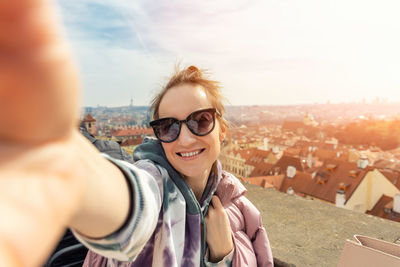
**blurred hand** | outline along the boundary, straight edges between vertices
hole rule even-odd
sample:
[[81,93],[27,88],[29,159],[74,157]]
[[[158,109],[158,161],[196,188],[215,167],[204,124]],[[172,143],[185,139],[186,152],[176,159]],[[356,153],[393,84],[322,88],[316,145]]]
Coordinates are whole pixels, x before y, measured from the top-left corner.
[[15,142],[19,144],[35,145],[69,137],[77,122],[79,111],[79,84],[77,74],[61,37],[48,0],[15,0],[11,1],[0,1],[0,142]]
[[49,1],[45,0],[0,1],[0,215],[0,266],[36,266],[41,265],[63,232],[66,225],[75,211],[82,193],[84,171],[81,170],[79,153],[81,138],[75,130],[79,111],[79,84],[77,75],[54,19]]
[[233,248],[233,244],[229,219],[218,197],[214,195],[210,204],[207,215],[205,219],[207,232],[206,235],[206,239],[209,249],[209,260],[212,262],[218,262],[224,258]]
[[[0,166],[0,266],[41,266],[51,252],[77,209],[85,187],[84,166],[78,161],[83,159],[77,156],[82,148],[72,141],[53,142],[47,145],[27,147],[22,145],[20,149],[13,145],[8,146],[3,144],[0,148],[2,158]],[[7,257],[18,263],[14,265],[4,262]],[[76,138],[81,138],[77,133]],[[10,159],[5,160],[5,156]]]

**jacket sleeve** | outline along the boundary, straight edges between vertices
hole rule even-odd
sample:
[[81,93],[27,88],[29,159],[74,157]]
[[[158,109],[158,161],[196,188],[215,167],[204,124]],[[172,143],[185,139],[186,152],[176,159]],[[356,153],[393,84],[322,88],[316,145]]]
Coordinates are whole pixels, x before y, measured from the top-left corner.
[[132,163],[133,163],[133,159],[132,156],[127,153],[117,142],[108,140],[97,139],[91,134],[88,131],[84,125],[82,125],[79,129],[81,134],[86,138],[102,153],[104,153],[113,158],[126,161]]
[[[234,202],[238,207],[243,215],[244,219],[245,231],[246,235],[250,238],[252,248],[256,257],[257,262],[257,266],[268,267],[273,267],[273,258],[271,249],[268,237],[265,229],[262,224],[261,214],[255,206],[245,197],[241,196]],[[237,237],[240,238],[244,239],[244,237]],[[251,248],[245,248],[249,250]]]
[[162,176],[158,168],[151,162],[146,160],[138,161],[135,165],[119,160],[114,159],[104,154],[102,155],[116,165],[124,174],[130,187],[131,197],[131,211],[126,222],[120,229],[106,237],[99,239],[95,239],[84,236],[75,231],[73,231],[78,240],[92,251],[102,256],[115,259],[119,261],[133,261],[143,248],[152,235],[156,227],[163,198],[162,183]]
[[234,248],[233,248],[230,253],[229,253],[222,259],[218,262],[214,263],[209,261],[209,249],[206,250],[205,257],[204,256],[205,262],[205,266],[208,267],[231,267],[232,265],[233,258],[234,252]]
[[106,267],[107,265],[107,258],[101,256],[89,250],[82,266],[83,267]]

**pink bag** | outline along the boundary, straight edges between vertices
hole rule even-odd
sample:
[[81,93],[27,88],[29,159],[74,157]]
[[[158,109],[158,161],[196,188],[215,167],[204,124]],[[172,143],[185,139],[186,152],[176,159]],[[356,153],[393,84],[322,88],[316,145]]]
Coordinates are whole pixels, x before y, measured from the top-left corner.
[[337,266],[340,267],[370,267],[382,266],[389,267],[400,267],[400,245],[369,237],[360,235],[354,235],[354,240],[346,240],[346,242]]

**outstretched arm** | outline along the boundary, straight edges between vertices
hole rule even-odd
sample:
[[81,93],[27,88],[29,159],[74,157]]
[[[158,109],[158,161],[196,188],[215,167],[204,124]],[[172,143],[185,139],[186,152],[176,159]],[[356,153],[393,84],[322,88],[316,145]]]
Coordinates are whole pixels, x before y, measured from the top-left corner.
[[54,18],[49,0],[15,0],[13,1],[0,1],[0,213],[2,217],[0,221],[0,266],[36,266],[41,264],[52,250],[58,239],[68,225],[85,235],[95,237],[107,235],[120,227],[128,214],[129,206],[129,194],[124,177],[119,169],[105,159],[77,132],[76,128],[79,111],[79,79],[72,61]]

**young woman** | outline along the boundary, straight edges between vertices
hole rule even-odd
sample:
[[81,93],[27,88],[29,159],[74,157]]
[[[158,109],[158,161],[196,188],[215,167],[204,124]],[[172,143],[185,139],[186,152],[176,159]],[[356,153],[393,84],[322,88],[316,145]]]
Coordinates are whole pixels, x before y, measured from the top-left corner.
[[68,225],[91,250],[102,255],[88,259],[88,266],[97,259],[107,265],[138,266],[196,266],[217,264],[224,265],[272,265],[272,257],[267,238],[258,213],[243,195],[245,190],[232,175],[222,171],[217,160],[220,144],[226,134],[226,126],[223,121],[223,109],[215,82],[207,80],[196,67],[179,72],[153,104],[155,120],[152,125],[160,141],[149,140],[135,152],[135,165],[101,155],[77,130],[79,107],[79,78],[53,17],[50,1],[0,1],[0,28],[0,212],[5,219],[0,220],[0,266],[41,266]]
[[[229,173],[222,171],[218,160],[221,144],[225,137],[228,123],[223,119],[224,109],[218,83],[207,78],[203,72],[196,67],[192,66],[183,70],[177,70],[163,90],[154,99],[151,108],[154,120],[150,123],[158,140],[148,140],[134,151],[135,167],[147,171],[150,175],[142,175],[134,168],[122,163],[116,163],[127,168],[127,173],[135,173],[136,177],[129,175],[134,192],[132,202],[141,204],[135,206],[124,227],[116,233],[101,240],[79,237],[92,251],[88,253],[84,266],[118,266],[118,260],[134,260],[128,266],[228,266],[272,266],[272,256],[267,236],[258,211],[243,195],[246,191],[239,181]],[[95,252],[109,257],[100,257]],[[143,190],[135,189],[135,184]]]

